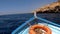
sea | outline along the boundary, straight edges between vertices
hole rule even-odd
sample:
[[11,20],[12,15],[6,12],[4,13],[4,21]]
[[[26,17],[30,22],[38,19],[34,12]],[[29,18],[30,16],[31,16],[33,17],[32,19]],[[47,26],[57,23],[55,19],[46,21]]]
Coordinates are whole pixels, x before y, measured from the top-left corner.
[[[26,22],[24,21],[26,21],[33,17],[35,15],[32,13],[26,13],[22,14],[16,14],[4,15],[0,15],[0,34],[10,34],[18,27],[22,24]],[[41,13],[37,14],[37,16],[50,21],[60,25],[60,13]]]

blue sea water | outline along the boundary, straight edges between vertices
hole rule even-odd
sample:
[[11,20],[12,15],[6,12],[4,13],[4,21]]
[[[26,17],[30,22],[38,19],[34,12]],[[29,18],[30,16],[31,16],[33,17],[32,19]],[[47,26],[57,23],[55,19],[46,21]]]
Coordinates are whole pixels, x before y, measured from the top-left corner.
[[[28,13],[24,14],[17,14],[5,15],[1,15],[0,18],[0,34],[11,34],[12,31],[15,30],[15,29],[26,21],[30,19],[32,16],[33,18],[33,14],[31,13]],[[60,14],[58,13],[40,13],[42,14],[37,14],[37,16],[48,20],[60,25]]]

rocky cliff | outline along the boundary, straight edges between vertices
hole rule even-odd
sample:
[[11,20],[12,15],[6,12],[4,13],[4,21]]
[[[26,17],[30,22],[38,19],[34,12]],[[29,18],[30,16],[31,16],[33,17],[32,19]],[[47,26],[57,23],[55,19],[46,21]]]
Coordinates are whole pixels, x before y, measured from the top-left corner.
[[54,2],[52,3],[47,5],[37,9],[35,11],[39,13],[60,13],[60,2]]

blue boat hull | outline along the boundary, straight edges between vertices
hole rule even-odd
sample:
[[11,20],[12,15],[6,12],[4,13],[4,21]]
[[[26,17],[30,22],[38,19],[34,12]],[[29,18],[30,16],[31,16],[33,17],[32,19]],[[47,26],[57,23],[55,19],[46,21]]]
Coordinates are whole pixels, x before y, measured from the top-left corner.
[[[30,25],[29,27],[28,23],[29,23],[33,25],[35,24],[34,20],[36,19],[34,17],[33,17],[31,18],[23,24],[17,28],[17,29],[12,32],[12,34],[28,34],[29,30]],[[51,30],[52,30],[52,34],[60,34],[60,28],[59,30],[60,25],[57,24],[47,20],[39,17],[37,19],[38,19],[37,24],[41,23],[45,23],[46,26],[46,23]],[[40,21],[39,22],[39,20],[40,20]]]

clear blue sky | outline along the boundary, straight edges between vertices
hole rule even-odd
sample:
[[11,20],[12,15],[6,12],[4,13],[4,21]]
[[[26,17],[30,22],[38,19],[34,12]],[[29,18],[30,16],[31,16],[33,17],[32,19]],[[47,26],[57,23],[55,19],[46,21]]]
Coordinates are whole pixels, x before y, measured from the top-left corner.
[[31,12],[37,8],[41,7],[42,6],[56,1],[57,0],[0,0],[0,15],[7,14],[12,14],[23,13],[27,13]]

